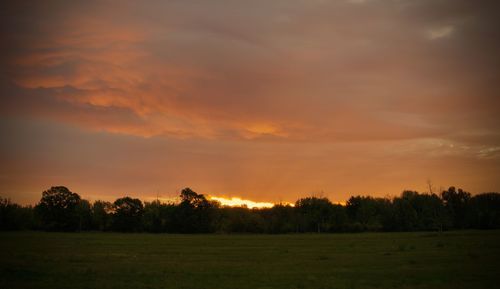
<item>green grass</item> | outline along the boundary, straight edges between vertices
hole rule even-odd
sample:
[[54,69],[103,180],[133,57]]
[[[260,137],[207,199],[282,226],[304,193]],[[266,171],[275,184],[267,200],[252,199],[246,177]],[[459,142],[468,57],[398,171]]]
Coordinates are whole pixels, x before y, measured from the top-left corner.
[[382,288],[498,288],[500,281],[500,231],[465,231],[461,232],[433,233],[380,233],[309,235],[174,235],[95,233],[58,233],[24,232],[0,233],[0,288],[202,288]]

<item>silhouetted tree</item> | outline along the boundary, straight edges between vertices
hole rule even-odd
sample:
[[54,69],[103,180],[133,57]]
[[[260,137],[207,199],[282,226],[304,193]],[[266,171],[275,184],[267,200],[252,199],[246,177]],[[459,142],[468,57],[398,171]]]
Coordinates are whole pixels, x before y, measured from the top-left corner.
[[297,213],[299,217],[299,227],[301,231],[310,232],[318,232],[318,233],[329,230],[329,226],[328,222],[332,208],[332,203],[326,198],[308,197],[306,198],[302,198],[296,201],[295,206]]
[[470,193],[466,192],[461,189],[456,190],[455,187],[451,187],[447,190],[442,192],[441,196],[443,200],[444,204],[448,211],[448,213],[452,221],[453,228],[460,229],[464,228],[466,224],[465,223],[465,217],[468,203],[470,199]]
[[161,212],[161,208],[162,204],[157,200],[150,203],[146,202],[144,207],[143,226],[146,231],[158,233],[163,231],[165,224],[166,220],[163,220]]
[[250,209],[245,206],[239,207],[224,207],[217,209],[218,217],[215,224],[216,226],[215,231],[219,232],[228,233],[262,233],[266,232],[265,222],[262,216],[259,214],[259,210],[255,209]]
[[127,232],[136,232],[142,230],[142,219],[144,212],[144,208],[142,202],[138,199],[127,197],[122,198],[118,199],[114,202],[113,207],[114,212],[113,215],[113,229],[118,231]]
[[330,212],[329,223],[329,231],[332,232],[341,232],[346,230],[347,228],[348,218],[345,206],[343,206],[339,204],[333,204]]
[[0,230],[20,230],[33,229],[34,225],[33,208],[29,206],[24,207],[17,204],[13,203],[9,199],[1,198],[0,196]]
[[346,204],[346,211],[350,221],[350,231],[362,231],[366,230],[371,231],[378,231],[383,229],[389,214],[391,206],[390,200],[382,198],[377,198],[361,196],[356,196],[349,199]]
[[42,193],[42,198],[35,208],[15,204],[6,199],[0,198],[0,230],[38,229],[71,231],[80,230],[91,230],[132,232],[207,233],[213,232],[230,233],[270,233],[315,232],[370,231],[411,231],[473,228],[482,229],[500,229],[500,193],[488,193],[472,196],[463,190],[452,187],[442,192],[441,197],[433,193],[421,194],[415,191],[404,191],[400,196],[392,198],[376,198],[365,196],[354,196],[349,199],[345,206],[332,204],[327,198],[308,197],[297,200],[294,206],[278,204],[271,208],[251,209],[244,207],[221,207],[220,203],[207,200],[205,196],[187,188],[181,191],[179,203],[162,203],[158,200],[143,204],[140,200],[127,197],[117,199],[113,204],[98,200],[91,205],[87,200],[82,200],[79,195],[72,192],[61,186],[52,188]]
[[113,205],[109,202],[101,201],[99,200],[94,202],[92,206],[92,228],[102,231],[108,231],[111,227],[111,218],[113,210]]
[[92,207],[89,201],[83,199],[82,198],[76,207],[76,213],[78,217],[78,230],[82,231],[83,230],[88,230],[92,229]]
[[500,229],[500,193],[485,193],[478,195],[474,196],[470,199],[468,203],[468,207],[466,215],[466,219],[467,227],[471,228],[484,229]]
[[414,192],[406,196],[404,192],[402,198],[407,198],[417,215],[417,220],[415,230],[433,230],[431,231],[439,230],[441,231],[449,226],[449,221],[446,216],[445,208],[442,200],[435,194],[419,194],[418,192]]
[[289,205],[277,204],[270,208],[265,208],[258,210],[253,210],[253,212],[259,214],[259,222],[264,229],[266,233],[276,234],[283,233],[294,232],[298,230],[298,217],[295,213],[295,208]]
[[162,232],[175,232],[174,225],[174,217],[175,205],[170,203],[166,204],[162,203],[158,200],[156,200],[150,203],[145,203],[145,210],[143,218],[144,229],[149,232],[159,233]]
[[415,230],[418,226],[418,215],[416,210],[413,206],[412,202],[415,197],[415,192],[409,191],[405,191],[400,198],[394,198],[392,203],[394,220],[393,219],[392,229],[396,231],[410,231]]
[[70,190],[63,186],[55,186],[57,187],[52,187],[42,193],[42,197],[39,204],[35,208],[36,213],[40,217],[41,225],[45,230],[68,231],[73,231],[79,229],[79,218],[77,208],[81,200],[79,195],[70,191]]
[[217,202],[207,200],[203,194],[198,194],[189,188],[185,188],[181,192],[180,196],[181,200],[180,204],[177,206],[175,215],[176,219],[176,228],[178,232],[185,233],[202,233],[213,232],[216,227],[214,223],[215,217],[215,209],[219,206]]

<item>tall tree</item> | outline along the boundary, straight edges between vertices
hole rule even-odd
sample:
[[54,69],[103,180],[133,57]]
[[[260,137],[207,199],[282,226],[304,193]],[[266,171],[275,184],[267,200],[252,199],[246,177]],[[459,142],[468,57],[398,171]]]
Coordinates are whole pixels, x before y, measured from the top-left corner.
[[93,203],[92,208],[92,227],[97,230],[104,231],[111,229],[111,215],[113,211],[113,204],[105,201],[98,200]]
[[444,202],[446,208],[447,208],[452,221],[453,227],[457,229],[461,229],[465,227],[465,221],[467,206],[469,201],[471,197],[470,193],[466,192],[461,189],[456,190],[456,188],[452,186],[447,190],[442,192],[441,196]]
[[380,198],[375,198],[367,196],[353,196],[346,202],[346,211],[351,223],[351,230],[356,231],[362,231],[366,230],[373,231],[378,231],[383,229],[390,209],[391,209],[391,204],[388,199]]
[[66,231],[73,231],[78,229],[80,220],[78,215],[77,208],[81,200],[79,195],[70,191],[69,189],[63,186],[55,186],[57,187],[52,187],[42,193],[42,197],[39,204],[35,208],[36,212],[40,218],[42,227],[47,230]]
[[332,203],[326,198],[308,197],[297,200],[295,206],[300,219],[300,226],[301,230],[308,232],[316,232],[320,233],[329,229],[329,223],[330,215],[332,208]]
[[76,208],[76,212],[79,220],[78,230],[80,231],[84,230],[88,230],[92,229],[92,207],[89,201],[88,200],[82,199],[79,203]]
[[215,209],[219,206],[217,202],[207,200],[203,194],[198,194],[189,188],[186,188],[182,190],[180,195],[181,201],[177,208],[176,217],[177,231],[184,233],[203,233],[215,231],[214,216],[215,218]]
[[129,197],[123,197],[115,201],[113,205],[114,212],[113,217],[113,229],[118,231],[129,232],[136,232],[142,230],[142,219],[144,212],[144,207],[141,200]]
[[483,194],[477,195],[471,198],[468,204],[468,209],[466,214],[467,218],[467,227],[482,229],[500,229],[500,193],[485,193]]

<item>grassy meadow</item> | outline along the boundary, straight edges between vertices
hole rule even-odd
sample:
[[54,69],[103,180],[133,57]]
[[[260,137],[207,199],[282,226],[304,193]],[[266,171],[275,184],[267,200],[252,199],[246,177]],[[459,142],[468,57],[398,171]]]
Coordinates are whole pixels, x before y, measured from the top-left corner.
[[441,233],[380,233],[334,234],[260,235],[194,235],[91,233],[66,233],[16,232],[0,233],[0,288],[236,288],[449,288],[494,288],[500,284],[500,231],[458,231]]

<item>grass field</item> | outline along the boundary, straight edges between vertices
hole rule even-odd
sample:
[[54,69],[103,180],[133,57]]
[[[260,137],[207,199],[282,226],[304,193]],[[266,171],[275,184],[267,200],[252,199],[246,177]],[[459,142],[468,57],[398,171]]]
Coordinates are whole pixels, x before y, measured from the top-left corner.
[[500,231],[465,231],[461,232],[433,233],[374,233],[319,235],[171,235],[92,233],[52,233],[30,232],[0,233],[0,288],[236,288],[498,288],[500,281]]

